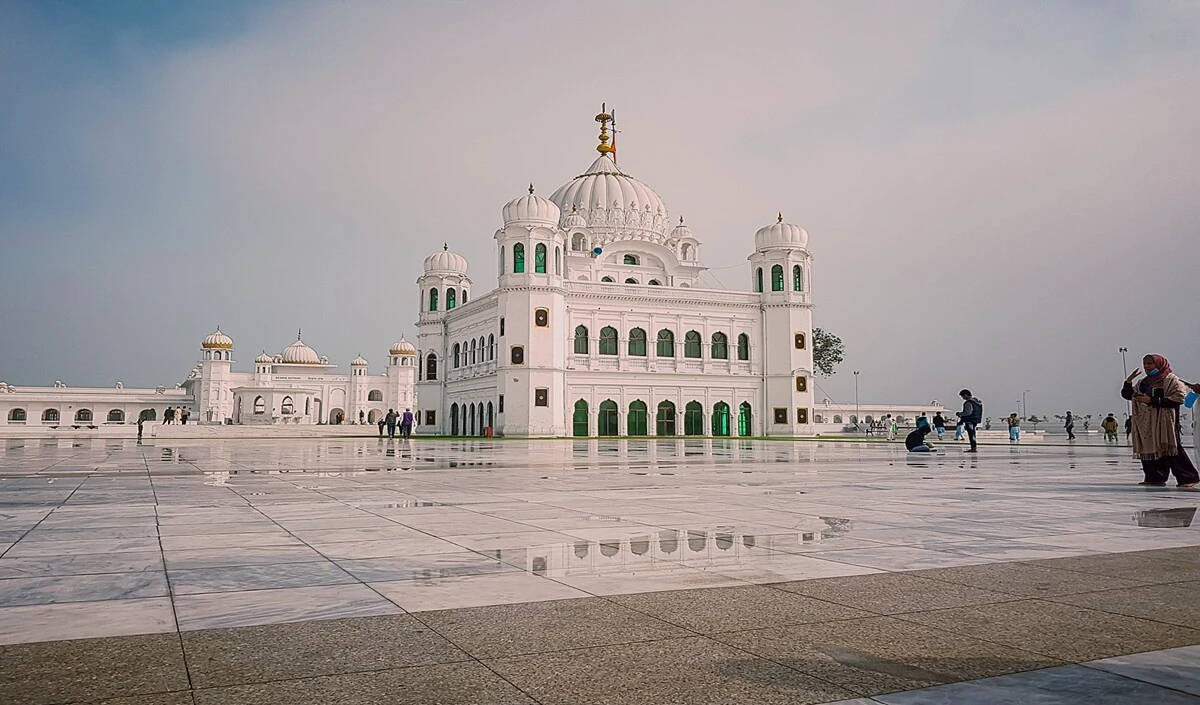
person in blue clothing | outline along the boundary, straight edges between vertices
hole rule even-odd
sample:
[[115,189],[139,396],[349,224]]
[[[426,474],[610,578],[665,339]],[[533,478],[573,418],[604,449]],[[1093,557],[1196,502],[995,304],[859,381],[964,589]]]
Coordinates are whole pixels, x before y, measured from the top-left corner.
[[962,389],[959,394],[964,401],[963,410],[956,413],[962,426],[969,438],[970,447],[965,453],[977,453],[976,428],[983,418],[983,403],[973,395],[969,389]]

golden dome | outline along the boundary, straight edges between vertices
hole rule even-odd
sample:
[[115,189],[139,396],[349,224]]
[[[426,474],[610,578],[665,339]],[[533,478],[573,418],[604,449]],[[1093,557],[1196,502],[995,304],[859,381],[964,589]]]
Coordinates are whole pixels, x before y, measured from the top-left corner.
[[217,330],[205,338],[202,344],[202,349],[233,349],[233,342],[231,338],[223,333],[218,326]]

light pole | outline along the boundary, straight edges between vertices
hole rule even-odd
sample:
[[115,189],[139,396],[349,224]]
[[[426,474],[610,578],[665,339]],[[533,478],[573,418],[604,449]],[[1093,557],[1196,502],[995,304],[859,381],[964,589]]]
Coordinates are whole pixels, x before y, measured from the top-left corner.
[[[1123,374],[1123,378],[1127,378],[1129,374],[1126,359],[1126,354],[1128,351],[1127,347],[1122,346],[1118,348],[1122,358]],[[1132,407],[1132,403],[1130,400],[1127,405],[1127,415],[1131,415]]]
[[1026,395],[1033,390],[1027,388],[1022,394],[1022,406],[1024,410],[1023,418],[1028,419]]
[[858,381],[860,372],[856,370],[853,372],[855,384],[855,404],[856,412],[855,416],[856,420],[855,424],[857,429],[860,421],[859,398]]

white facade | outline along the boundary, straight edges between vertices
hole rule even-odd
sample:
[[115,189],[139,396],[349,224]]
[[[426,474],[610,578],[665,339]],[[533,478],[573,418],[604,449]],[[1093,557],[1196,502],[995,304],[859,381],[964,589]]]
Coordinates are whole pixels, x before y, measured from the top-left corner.
[[466,259],[445,249],[427,258],[419,284],[418,357],[419,433],[446,435],[592,436],[699,435],[792,436],[813,435],[811,259],[805,230],[782,219],[758,230],[746,274],[750,291],[711,290],[700,287],[700,243],[681,219],[675,226],[657,193],[617,168],[607,131],[609,116],[601,112],[600,156],[579,176],[564,184],[547,200],[530,192],[503,206],[503,227],[495,232],[498,288],[474,297]]
[[140,417],[150,421],[164,421],[166,409],[190,411],[189,424],[301,424],[373,423],[389,410],[415,409],[415,348],[402,338],[389,348],[384,375],[369,375],[367,361],[360,356],[351,363],[349,374],[339,374],[336,367],[299,339],[277,355],[260,354],[251,372],[233,372],[234,352],[233,340],[218,329],[201,343],[200,360],[186,380],[173,388],[127,389],[119,382],[114,389],[70,388],[60,382],[49,388],[17,387],[0,382],[0,422],[8,426],[87,427],[106,425],[135,424]]

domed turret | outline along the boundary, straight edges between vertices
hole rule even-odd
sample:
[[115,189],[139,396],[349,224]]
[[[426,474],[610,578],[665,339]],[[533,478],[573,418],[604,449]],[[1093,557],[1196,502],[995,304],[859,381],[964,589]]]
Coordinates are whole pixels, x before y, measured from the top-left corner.
[[202,343],[202,349],[233,349],[233,342],[231,338],[222,332],[218,326],[215,332],[206,337]]
[[587,220],[582,215],[578,213],[577,206],[572,205],[571,211],[562,218],[562,228],[567,229],[581,228],[587,226]]
[[466,274],[468,267],[467,259],[448,250],[448,245],[444,245],[443,250],[428,257],[424,260],[424,274],[437,273],[449,273]]
[[254,362],[257,364],[271,364],[274,360],[273,356],[268,354],[264,351],[260,355],[255,358]]
[[394,343],[393,343],[389,351],[389,354],[394,355],[416,355],[416,348],[403,337]]
[[777,248],[800,249],[805,249],[807,245],[808,233],[800,226],[784,222],[780,212],[777,222],[759,229],[755,235],[755,246],[757,251]]
[[297,341],[283,350],[280,357],[280,362],[284,364],[322,364],[322,360],[315,350],[307,345],[298,337]]
[[522,223],[539,224],[553,227],[558,224],[561,213],[559,207],[549,200],[535,195],[533,186],[531,183],[528,194],[512,200],[503,207],[503,217],[505,226],[516,223]]
[[670,238],[676,240],[689,239],[695,239],[689,227],[685,225],[683,216],[680,216],[679,223],[670,231]]
[[363,367],[369,365],[368,361],[359,354],[356,358],[351,361],[351,366],[356,367]]

